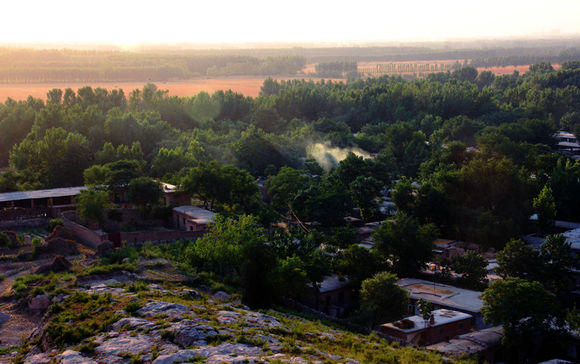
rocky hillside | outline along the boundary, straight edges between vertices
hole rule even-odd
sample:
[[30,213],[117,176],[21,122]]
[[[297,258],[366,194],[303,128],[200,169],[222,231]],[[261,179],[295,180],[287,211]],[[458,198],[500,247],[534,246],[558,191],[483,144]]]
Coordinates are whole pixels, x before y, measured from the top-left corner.
[[22,275],[16,278],[9,293],[3,298],[15,300],[13,304],[37,319],[38,327],[22,344],[5,347],[0,351],[0,362],[35,363],[178,363],[186,362],[231,363],[275,362],[280,363],[348,363],[365,362],[388,363],[446,362],[450,360],[433,353],[409,347],[400,347],[374,335],[359,335],[305,319],[292,314],[275,311],[253,311],[243,305],[235,295],[188,283],[187,277],[180,275],[167,260],[158,259],[149,261],[140,260],[140,264],[130,267],[121,265],[80,267],[76,261],[72,272],[51,273],[40,275]]

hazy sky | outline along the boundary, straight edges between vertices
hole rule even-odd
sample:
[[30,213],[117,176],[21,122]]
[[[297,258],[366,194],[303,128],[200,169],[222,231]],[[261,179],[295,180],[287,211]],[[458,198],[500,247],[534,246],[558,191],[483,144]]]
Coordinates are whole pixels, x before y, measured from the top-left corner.
[[358,0],[345,1],[295,0],[182,1],[174,0],[139,1],[119,0],[56,0],[50,1],[10,0],[1,2],[0,42],[98,42],[122,44],[176,42],[208,43],[225,42],[336,42],[418,40],[443,40],[447,39],[566,34],[580,34],[580,0],[463,0],[459,1],[441,0],[386,0],[380,1]]

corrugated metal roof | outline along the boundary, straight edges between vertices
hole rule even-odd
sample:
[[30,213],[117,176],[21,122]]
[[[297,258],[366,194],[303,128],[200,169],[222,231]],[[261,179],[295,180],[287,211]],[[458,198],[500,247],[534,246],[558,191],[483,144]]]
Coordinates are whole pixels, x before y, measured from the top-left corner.
[[79,187],[73,187],[52,189],[29,191],[23,191],[4,193],[0,193],[0,202],[6,202],[13,201],[34,199],[53,198],[69,196],[74,196],[78,195],[82,191],[88,189],[88,187],[83,186]]

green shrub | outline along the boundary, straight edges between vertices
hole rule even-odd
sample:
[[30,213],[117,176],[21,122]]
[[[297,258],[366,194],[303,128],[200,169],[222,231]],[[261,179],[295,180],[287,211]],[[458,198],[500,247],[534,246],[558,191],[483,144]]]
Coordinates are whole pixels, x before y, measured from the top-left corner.
[[141,281],[136,281],[138,282],[133,282],[127,285],[126,288],[127,291],[135,293],[138,292],[143,291],[147,291],[148,289],[148,287],[146,283]]
[[0,247],[7,247],[11,245],[11,240],[8,235],[2,232],[0,232]]
[[33,248],[35,248],[39,247],[42,243],[42,239],[38,237],[36,237],[32,239],[31,244]]
[[53,231],[56,226],[60,226],[64,225],[64,223],[62,219],[54,218],[56,219],[51,219],[48,223],[48,229],[51,233]]
[[45,331],[46,337],[56,346],[61,348],[69,344],[77,343],[87,338],[104,331],[113,323],[117,321],[119,317],[115,313],[113,309],[111,295],[107,294],[102,295],[98,294],[89,295],[86,293],[77,291],[70,296],[55,310],[51,310],[53,315],[47,324]]
[[124,310],[129,314],[133,316],[135,316],[137,311],[144,306],[139,302],[137,301],[131,301],[133,302],[128,302],[125,306]]

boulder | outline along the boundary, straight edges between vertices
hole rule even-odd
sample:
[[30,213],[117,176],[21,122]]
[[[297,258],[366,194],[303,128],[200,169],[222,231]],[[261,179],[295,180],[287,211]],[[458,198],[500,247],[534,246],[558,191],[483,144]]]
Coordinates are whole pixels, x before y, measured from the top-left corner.
[[37,354],[31,355],[27,355],[24,359],[24,364],[47,364],[51,363],[52,360],[47,353],[39,353]]
[[213,327],[206,325],[199,325],[195,322],[191,320],[183,320],[178,323],[173,325],[171,328],[174,334],[174,342],[183,347],[188,347],[194,345],[206,345],[206,339],[209,337],[213,337],[218,335],[217,331]]
[[59,355],[58,354],[59,363],[64,364],[97,364],[97,362],[91,359],[84,356],[80,353],[76,351],[72,350],[66,350],[66,351]]
[[73,229],[69,227],[62,225],[57,225],[46,239],[47,240],[55,239],[58,238],[66,240],[70,240],[75,241],[77,240],[77,235]]
[[129,317],[123,318],[118,321],[111,326],[114,331],[119,331],[124,328],[139,329],[145,329],[143,330],[152,329],[155,327],[155,323],[142,318]]
[[67,256],[80,254],[76,242],[72,240],[68,240],[60,238],[52,238],[54,239],[47,240],[45,245],[42,245],[39,249],[42,253]]
[[4,324],[5,323],[9,320],[11,316],[8,314],[1,312],[0,313],[0,325]]
[[153,361],[153,364],[169,364],[186,362],[201,356],[194,350],[181,350],[172,354],[162,355],[157,358]]
[[145,316],[166,315],[172,317],[180,317],[184,314],[193,312],[190,308],[182,304],[172,303],[160,301],[147,304],[146,306],[138,310],[137,313],[138,315]]
[[149,337],[143,335],[131,336],[128,334],[120,334],[119,336],[105,340],[105,341],[95,348],[95,352],[105,357],[113,355],[117,355],[123,353],[129,353],[133,355],[138,354],[141,352],[149,352],[154,342],[151,341]]
[[259,348],[242,344],[223,343],[217,346],[206,346],[192,350],[181,350],[172,354],[159,356],[152,364],[168,364],[186,362],[190,361],[195,358],[204,357],[206,363],[250,363],[259,361],[263,351]]
[[231,299],[231,295],[223,291],[217,291],[217,292],[213,294],[214,298],[218,300],[219,301],[228,301]]
[[106,254],[110,252],[114,249],[114,247],[113,243],[107,240],[105,240],[96,247],[97,249],[97,254],[101,256]]
[[198,299],[196,298],[201,298],[201,294],[197,291],[192,289],[184,289],[181,291],[181,295],[184,297]]
[[51,303],[50,297],[46,294],[41,294],[43,295],[38,295],[30,299],[28,303],[28,308],[31,310],[42,311],[47,310]]
[[36,274],[55,272],[62,272],[70,270],[72,265],[66,258],[61,255],[54,256],[53,262],[39,266],[35,271]]

